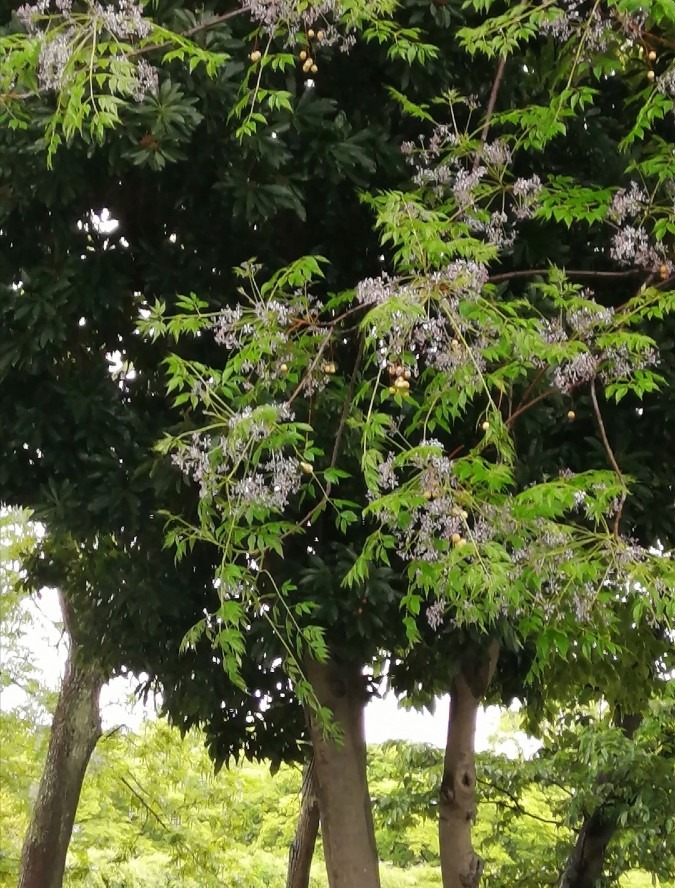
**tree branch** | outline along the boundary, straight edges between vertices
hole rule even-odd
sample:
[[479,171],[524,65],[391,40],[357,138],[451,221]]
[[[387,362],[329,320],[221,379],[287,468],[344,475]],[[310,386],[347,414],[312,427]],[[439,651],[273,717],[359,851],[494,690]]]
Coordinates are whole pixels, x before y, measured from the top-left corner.
[[[574,277],[594,279],[619,279],[634,276],[644,272],[644,269],[638,268],[634,268],[622,271],[599,271],[576,269],[564,270],[566,277]],[[552,268],[539,268],[535,269],[529,269],[500,273],[490,276],[489,281],[493,283],[513,279],[530,277],[550,274]]]
[[626,487],[622,473],[610,444],[599,407],[594,377],[590,384],[591,397],[596,420],[599,428],[601,439],[611,465],[617,475],[622,486],[623,490],[616,513],[613,530],[615,536],[618,538],[619,534],[619,525],[623,507],[626,497]]
[[[490,124],[504,72],[506,60],[506,56],[502,55],[500,59],[492,87],[487,106],[485,120],[481,131],[480,140],[481,144],[485,143],[488,136]],[[475,170],[479,162],[479,155],[477,151],[474,161],[473,168]]]

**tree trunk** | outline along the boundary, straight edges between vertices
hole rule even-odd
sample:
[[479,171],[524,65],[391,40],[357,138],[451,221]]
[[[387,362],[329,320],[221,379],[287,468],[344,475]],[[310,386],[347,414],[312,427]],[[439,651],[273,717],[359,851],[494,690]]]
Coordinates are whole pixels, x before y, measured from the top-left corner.
[[311,866],[319,827],[319,809],[316,784],[314,759],[311,759],[307,765],[303,776],[301,808],[297,825],[295,836],[289,851],[289,859],[286,888],[308,888],[309,884]]
[[335,723],[343,734],[340,744],[326,737],[313,714],[309,722],[314,754],[322,837],[330,888],[380,888],[379,870],[367,776],[363,716],[366,696],[361,666],[356,664],[331,662],[323,664],[308,660],[305,670],[321,706],[330,709]]
[[[623,806],[613,792],[602,804],[598,805],[592,813],[585,816],[582,826],[560,882],[560,888],[594,888],[601,877],[603,872],[607,847],[618,828],[618,815]],[[643,717],[639,714],[631,714],[615,719],[616,724],[622,729],[627,738],[631,739],[641,722]],[[616,775],[600,774],[596,782],[600,785],[609,781],[616,782]]]
[[[31,818],[22,851],[18,888],[62,888],[67,853],[85,772],[92,752],[101,734],[99,698],[103,680],[97,669],[83,667],[77,659],[77,645],[71,634],[68,658],[52,725],[46,760]],[[62,601],[66,625],[70,630],[72,621],[68,606]]]
[[478,707],[488,687],[497,663],[499,647],[494,641],[478,660],[466,658],[452,684],[447,739],[439,804],[439,839],[443,888],[477,888],[483,871],[483,862],[473,849],[471,835],[476,811],[475,788],[475,732]]

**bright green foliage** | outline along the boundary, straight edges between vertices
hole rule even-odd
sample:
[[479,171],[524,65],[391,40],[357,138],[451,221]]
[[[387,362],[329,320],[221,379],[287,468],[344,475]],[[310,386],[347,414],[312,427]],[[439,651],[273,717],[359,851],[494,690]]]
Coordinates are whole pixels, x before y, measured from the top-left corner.
[[[496,693],[525,696],[532,712],[549,714],[579,694],[618,700],[629,684],[640,710],[646,709],[673,614],[673,397],[672,20],[664,3],[646,4],[645,17],[623,3],[593,3],[576,12],[556,3],[342,4],[337,17],[341,36],[356,38],[350,55],[312,37],[302,17],[265,30],[230,3],[160,2],[146,9],[152,22],[230,60],[211,72],[149,50],[160,84],[134,105],[121,78],[111,93],[123,127],[104,117],[91,135],[84,68],[71,53],[73,83],[63,92],[32,90],[20,128],[0,130],[2,277],[0,361],[0,414],[6,427],[0,471],[2,500],[37,509],[50,528],[33,578],[62,587],[83,615],[89,649],[114,669],[124,664],[160,680],[168,712],[184,727],[206,724],[213,757],[300,758],[304,721],[296,698],[309,699],[297,662],[308,652],[393,663],[392,679],[417,700],[446,687],[462,654],[498,636],[503,649]],[[3,7],[3,44],[13,69],[29,80],[39,61],[16,48],[17,23]],[[44,135],[67,125],[73,127],[45,170]],[[99,231],[91,215],[106,208],[120,224],[116,233]],[[319,70],[306,72],[300,54],[312,50]],[[169,451],[194,483],[187,484],[165,457]],[[106,358],[117,351],[123,368],[113,377]],[[70,95],[78,110],[65,120]]]
[[[273,779],[264,766],[234,767],[215,776],[198,736],[191,734],[182,740],[161,721],[147,722],[138,733],[122,731],[103,736],[87,774],[68,861],[66,887],[117,885],[121,888],[140,888],[145,885],[209,888],[224,884],[252,888],[283,883],[287,854],[299,806],[300,771],[284,767]],[[570,837],[565,804],[571,789],[582,793],[589,788],[588,765],[580,760],[569,768],[581,740],[568,747],[565,739],[551,760],[548,745],[533,762],[513,761],[491,754],[481,756],[481,815],[476,838],[489,860],[489,884],[506,888],[525,876],[524,885],[542,885],[542,873],[553,872],[554,861],[564,859]],[[434,803],[441,750],[393,742],[370,750],[370,775],[384,885],[388,888],[432,888],[440,885]],[[45,749],[46,730],[5,712],[0,719],[0,738],[6,751],[2,779],[0,885],[14,886],[17,860],[27,818],[31,787],[36,786]],[[629,816],[624,838],[613,850],[611,867],[642,866],[659,873],[661,888],[674,884],[665,880],[670,861],[667,845],[658,848],[669,813],[666,798],[649,806],[651,827],[657,834],[641,841],[643,809]],[[326,884],[320,845],[313,869],[312,888],[323,888]],[[642,878],[637,872],[620,880],[621,888],[642,888]],[[578,737],[600,739],[590,723]],[[638,756],[650,753],[640,741]],[[607,758],[592,767],[607,767]]]

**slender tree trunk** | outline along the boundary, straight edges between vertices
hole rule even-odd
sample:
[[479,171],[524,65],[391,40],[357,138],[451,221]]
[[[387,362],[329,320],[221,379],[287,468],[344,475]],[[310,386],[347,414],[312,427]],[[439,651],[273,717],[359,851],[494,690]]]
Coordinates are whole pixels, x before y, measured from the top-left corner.
[[331,710],[335,722],[342,733],[342,743],[337,743],[326,737],[313,715],[309,721],[314,753],[322,837],[330,888],[380,888],[379,870],[367,776],[363,716],[366,696],[361,666],[353,663],[322,663],[307,661],[306,672],[321,705]]
[[[625,798],[622,804],[615,794],[611,794],[602,804],[598,805],[592,813],[585,816],[574,847],[560,881],[560,888],[594,888],[603,873],[607,847],[618,828],[618,815],[625,805]],[[631,739],[641,722],[643,717],[639,714],[631,714],[614,719],[617,725],[621,728],[626,736]],[[616,775],[600,774],[596,782],[600,785],[609,781],[616,782]]]
[[488,687],[497,663],[499,647],[494,641],[478,660],[466,658],[452,684],[447,739],[439,804],[439,839],[443,888],[477,888],[483,871],[483,862],[473,849],[471,834],[476,811],[475,732],[478,707]]
[[[18,888],[62,888],[67,853],[85,772],[92,752],[101,734],[99,698],[103,680],[98,670],[83,666],[77,658],[77,645],[71,633],[69,652],[64,676],[52,724],[46,760],[30,822],[22,850]],[[62,601],[63,610],[67,628],[71,629],[72,621],[69,607]]]
[[289,851],[289,859],[286,888],[308,888],[309,884],[311,865],[314,853],[319,827],[320,818],[316,784],[314,759],[312,758],[307,765],[303,776],[301,808],[297,825],[295,836]]

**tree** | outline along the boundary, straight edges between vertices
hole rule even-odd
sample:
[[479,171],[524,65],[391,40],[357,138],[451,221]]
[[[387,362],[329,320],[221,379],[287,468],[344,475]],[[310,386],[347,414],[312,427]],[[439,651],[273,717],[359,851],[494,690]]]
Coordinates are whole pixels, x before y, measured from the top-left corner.
[[[105,156],[115,172],[96,176],[99,198],[123,224],[127,246],[92,251],[110,272],[110,316],[97,301],[92,317],[116,317],[120,326],[109,339],[85,317],[83,352],[70,344],[70,334],[41,332],[52,352],[35,359],[20,345],[30,283],[19,290],[23,311],[8,309],[13,339],[6,356],[12,379],[33,379],[40,361],[73,376],[73,360],[93,368],[85,403],[100,414],[84,438],[100,463],[79,473],[78,455],[46,447],[11,394],[8,416],[16,416],[19,460],[37,462],[58,493],[51,523],[101,549],[101,528],[115,537],[107,552],[132,563],[154,551],[161,534],[142,519],[165,507],[181,517],[171,536],[180,553],[195,542],[202,590],[217,569],[220,594],[174,605],[185,614],[215,613],[200,625],[222,649],[230,683],[241,682],[248,666],[259,678],[258,660],[247,658],[251,633],[240,631],[255,616],[276,634],[298,693],[327,727],[321,702],[300,677],[329,644],[332,668],[345,669],[354,703],[365,695],[351,673],[387,652],[400,659],[419,635],[423,603],[438,589],[447,594],[430,604],[432,616],[468,628],[461,642],[476,663],[495,639],[514,650],[532,644],[531,674],[568,650],[585,622],[577,658],[590,661],[610,642],[616,613],[631,607],[634,619],[667,622],[668,562],[648,557],[645,544],[673,539],[670,517],[647,525],[645,508],[632,513],[625,477],[607,433],[610,416],[643,480],[634,442],[648,438],[651,467],[667,464],[658,443],[668,411],[667,395],[641,423],[635,423],[635,400],[658,387],[650,349],[669,335],[660,321],[666,309],[672,227],[665,196],[669,166],[659,123],[668,106],[668,69],[638,94],[647,108],[625,122],[617,121],[622,96],[635,92],[633,66],[641,64],[636,21],[620,3],[565,17],[553,5],[499,18],[476,5],[463,18],[462,43],[491,57],[510,56],[488,81],[449,37],[454,9],[433,8],[426,19],[435,41],[428,45],[387,19],[359,24],[365,41],[347,63],[328,47],[315,86],[306,90],[294,57],[273,41],[251,52],[240,100],[226,75],[218,90],[192,74],[180,87],[167,81],[128,121],[139,142],[132,150],[115,130],[101,130],[104,148],[88,162],[93,178]],[[159,432],[197,431],[206,413],[238,447],[226,485],[217,467],[234,456],[214,435],[176,448],[176,459],[203,484],[198,525],[189,528],[191,496],[168,493],[170,474],[162,467],[148,484],[146,453]],[[158,298],[144,331],[199,332],[167,364],[182,420],[162,400],[158,361],[164,350],[133,335],[133,316]],[[231,108],[242,122],[229,177],[203,176],[219,123]],[[231,223],[230,258],[204,223],[204,207],[218,206],[218,193],[232,194],[257,230]],[[139,377],[125,380],[123,405],[101,360],[116,338]],[[248,265],[242,272],[247,296],[219,304],[218,289],[228,289],[229,268],[257,253],[266,283]],[[344,185],[347,176],[383,193],[368,200],[384,238],[384,277],[368,211]],[[422,129],[428,137],[422,150],[404,147],[414,166],[412,182],[388,134],[415,137]],[[46,501],[25,467],[8,481],[9,496]],[[71,280],[86,280],[92,265],[59,233]],[[335,575],[329,600],[311,590],[315,542],[320,563]],[[119,633],[110,654],[138,662],[150,648],[144,635],[140,658],[130,633]],[[185,687],[187,673],[162,651],[153,672]],[[607,281],[646,284],[619,312]],[[161,189],[143,167],[160,166],[189,145],[191,163],[166,168]],[[75,199],[60,207],[71,220],[91,208],[92,194],[75,185]],[[73,182],[68,169],[83,148],[53,154],[56,181]],[[406,580],[373,585],[371,563],[389,562]],[[299,196],[297,186],[319,156],[330,173]],[[16,229],[25,211],[21,204],[7,231],[40,269],[41,259]],[[121,474],[113,498],[88,496],[87,485]],[[282,206],[306,215],[307,224],[284,224],[285,240],[274,237]],[[632,162],[650,185],[650,199],[630,189],[626,170]],[[367,90],[371,71],[397,78],[393,93]],[[206,150],[188,94],[208,106]],[[655,3],[648,26],[667,41],[668,17]],[[460,83],[465,95],[446,94],[439,122],[429,114],[430,101]],[[311,27],[300,37],[304,52],[325,53]],[[274,560],[280,537],[298,529],[307,536],[285,541],[285,567]],[[422,13],[418,3],[405,4],[398,16],[407,27]],[[645,528],[642,551],[620,537],[639,525]],[[272,411],[274,400],[290,400],[299,420]],[[212,31],[231,41],[239,26],[235,18]],[[655,502],[668,503],[669,485],[648,485]],[[589,452],[583,434],[595,425],[601,447]],[[210,664],[210,651],[194,632],[195,656]],[[72,384],[64,388],[69,411],[82,402]],[[140,219],[130,207],[139,198],[155,206]],[[96,600],[89,592],[82,598],[93,630]],[[196,292],[165,311],[166,294]],[[111,293],[124,268],[126,303]],[[608,42],[599,50],[589,37],[598,24]],[[230,351],[223,358],[206,334],[215,332]],[[208,693],[199,712],[218,725]],[[600,385],[621,403],[616,410],[598,396]],[[315,256],[277,273],[286,261],[310,252]],[[171,576],[167,558],[147,579]],[[325,285],[319,278],[321,252],[330,258]],[[15,157],[21,134],[8,140],[8,165]],[[594,175],[578,174],[590,148]],[[42,325],[38,299],[26,327]],[[614,232],[604,219],[609,210],[625,227]],[[393,61],[374,44],[392,38]],[[140,606],[113,594],[119,612]],[[476,122],[472,86],[486,111]],[[332,606],[350,615],[338,624],[328,616]],[[625,225],[629,213],[644,215],[644,226]],[[141,169],[127,180],[126,163],[134,159]],[[563,443],[572,458],[566,465],[555,450]],[[366,782],[356,741],[354,767]],[[279,510],[280,491],[290,498],[291,510]],[[155,635],[166,637],[166,620],[156,620]],[[186,722],[180,691],[173,710]],[[549,479],[572,464],[577,475]],[[238,507],[254,485],[249,512]],[[595,283],[595,293],[582,291],[576,280]],[[321,124],[338,107],[337,126]],[[633,595],[638,581],[654,596]],[[568,269],[542,274],[550,262]],[[413,118],[402,125],[398,104]],[[215,541],[218,557],[200,547]],[[523,63],[534,74],[523,86]],[[282,309],[263,310],[272,297]],[[545,33],[564,34],[559,46]],[[176,269],[161,260],[173,252]]]

